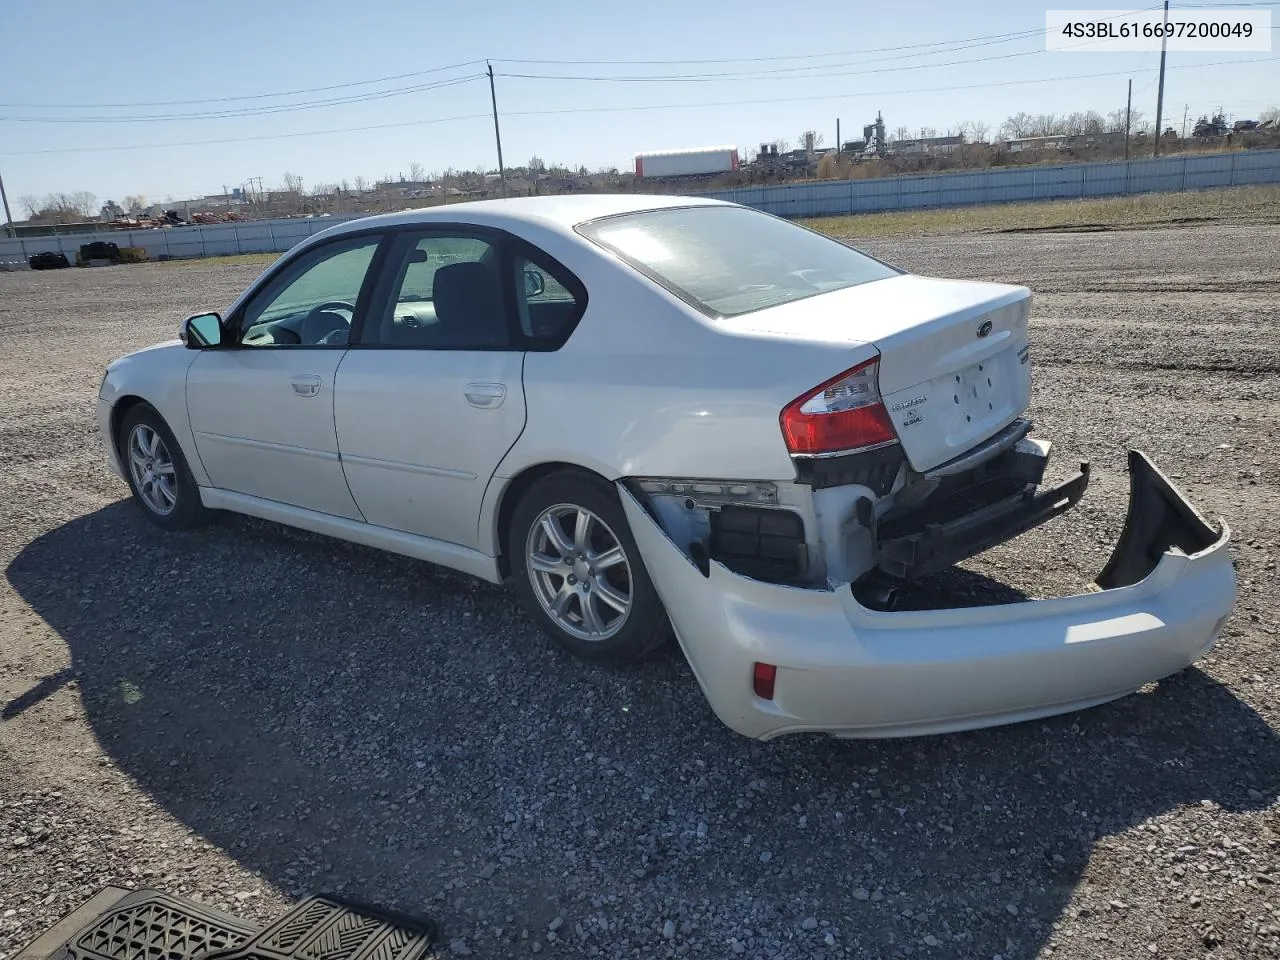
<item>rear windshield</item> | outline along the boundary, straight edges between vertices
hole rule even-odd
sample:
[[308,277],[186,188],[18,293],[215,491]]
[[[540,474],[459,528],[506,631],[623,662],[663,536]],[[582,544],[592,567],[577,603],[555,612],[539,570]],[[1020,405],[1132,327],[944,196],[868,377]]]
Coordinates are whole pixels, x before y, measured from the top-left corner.
[[703,312],[720,317],[734,316],[897,275],[902,272],[839,242],[785,220],[740,206],[698,206],[648,211],[605,218],[578,226],[578,232],[610,251]]

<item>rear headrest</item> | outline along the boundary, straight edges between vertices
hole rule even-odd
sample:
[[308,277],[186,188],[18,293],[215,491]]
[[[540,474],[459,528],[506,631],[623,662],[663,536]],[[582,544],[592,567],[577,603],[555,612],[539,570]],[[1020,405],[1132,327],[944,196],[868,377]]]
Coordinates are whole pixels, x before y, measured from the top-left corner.
[[433,278],[433,299],[436,315],[443,328],[441,332],[447,341],[479,346],[500,346],[507,342],[508,332],[499,275],[486,264],[471,261],[449,264],[438,269]]

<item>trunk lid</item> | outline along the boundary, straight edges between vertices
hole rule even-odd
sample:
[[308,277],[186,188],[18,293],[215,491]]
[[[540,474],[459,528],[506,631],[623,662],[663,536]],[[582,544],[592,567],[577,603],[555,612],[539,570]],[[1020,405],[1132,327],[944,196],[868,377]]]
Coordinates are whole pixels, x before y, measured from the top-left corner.
[[880,351],[879,389],[910,465],[924,472],[959,456],[1008,425],[1027,408],[1031,396],[1027,333],[1030,293],[1024,286],[932,278],[906,274],[715,322],[725,333],[830,343],[872,344]]

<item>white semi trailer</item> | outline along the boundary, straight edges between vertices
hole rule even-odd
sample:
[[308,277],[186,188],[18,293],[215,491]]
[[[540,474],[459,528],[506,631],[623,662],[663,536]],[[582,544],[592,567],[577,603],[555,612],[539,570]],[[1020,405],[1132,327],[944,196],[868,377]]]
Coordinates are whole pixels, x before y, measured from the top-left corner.
[[734,145],[647,152],[635,156],[635,177],[644,179],[704,175],[728,172],[739,168],[739,157],[738,150]]

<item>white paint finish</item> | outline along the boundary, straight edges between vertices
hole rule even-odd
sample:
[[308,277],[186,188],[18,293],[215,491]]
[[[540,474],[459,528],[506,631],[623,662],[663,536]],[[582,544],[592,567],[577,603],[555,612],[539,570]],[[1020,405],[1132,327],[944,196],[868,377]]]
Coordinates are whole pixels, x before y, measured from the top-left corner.
[[[717,326],[746,335],[830,345],[871,346],[880,353],[879,386],[911,466],[922,472],[958,456],[1009,424],[1029,406],[1031,369],[1018,353],[1027,345],[1028,289],[1011,285],[921,277],[905,274],[717,322]],[[985,321],[992,325],[986,337],[977,333]],[[856,364],[851,361],[827,375],[832,376]]]
[[448,567],[493,583],[501,583],[495,558],[461,546],[375,525],[211,487],[200,487],[202,503],[208,508],[225,510],[256,517]]
[[[703,577],[626,490],[618,486],[628,520],[646,566],[667,609],[683,649],[713,709],[726,724],[745,735],[766,739],[788,732],[819,731],[850,737],[904,736],[977,728],[1069,711],[1115,698],[1186,667],[1204,653],[1235,601],[1235,582],[1224,523],[1219,541],[1191,558],[1171,549],[1147,578],[1133,586],[1082,595],[998,606],[892,613],[871,612],[857,603],[848,584],[830,592],[771,585],[737,575],[713,560],[709,577]],[[779,666],[773,702],[756,698],[751,689],[752,663],[769,662]]]
[[125,472],[116,440],[112,433],[111,424],[113,403],[109,400],[100,397],[96,403],[95,416],[98,426],[99,437],[105,449],[110,469],[123,480],[127,477]]
[[507,478],[536,463],[554,460],[580,464],[610,479],[625,475],[729,477],[791,481],[797,475],[779,427],[779,413],[790,400],[875,353],[870,345],[769,339],[724,331],[719,321],[712,321],[601,250],[578,242],[555,254],[582,278],[590,294],[587,312],[571,339],[556,352],[527,354],[525,384],[530,423],[499,472]]
[[178,441],[197,483],[209,482],[196,450],[188,419],[185,392],[185,372],[197,353],[188,350],[176,339],[144,348],[112,361],[107,367],[99,392],[100,400],[108,405],[106,410],[99,406],[100,429],[104,443],[109,446],[109,457],[115,456],[110,429],[111,410],[123,399],[137,397],[149,404],[163,417]]
[[[241,349],[195,351],[186,378],[188,411],[195,444],[211,485],[230,491],[351,519],[362,517],[348,489],[339,458],[333,415],[335,374],[345,352],[340,349],[250,347]],[[295,389],[297,381],[309,384],[304,394]]]
[[372,523],[493,553],[493,543],[476,544],[484,492],[499,463],[525,427],[525,409],[521,378],[522,353],[511,351],[441,351],[421,349],[360,348],[349,350],[337,374],[335,413],[337,437],[350,490],[366,519]]

